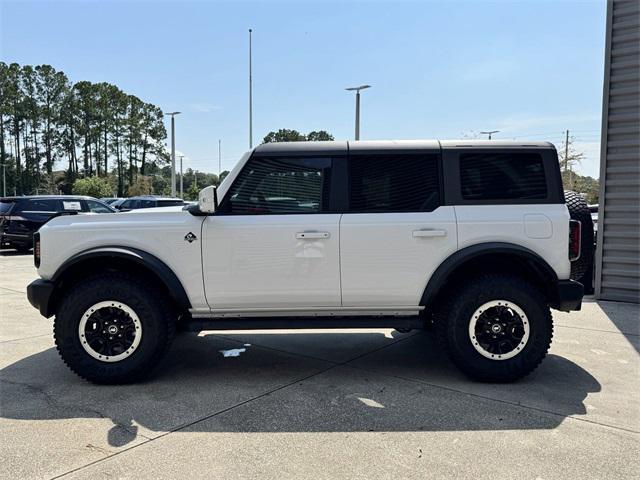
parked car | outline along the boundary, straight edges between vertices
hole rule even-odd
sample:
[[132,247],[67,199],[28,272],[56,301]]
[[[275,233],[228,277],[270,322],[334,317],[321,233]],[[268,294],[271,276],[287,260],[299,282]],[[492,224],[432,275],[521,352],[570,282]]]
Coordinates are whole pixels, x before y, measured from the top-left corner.
[[119,197],[104,197],[99,200],[108,205],[112,205],[116,202],[120,200],[125,200]]
[[544,359],[552,341],[553,323],[550,308],[566,311],[580,310],[584,287],[572,278],[581,271],[582,232],[591,229],[589,214],[583,224],[573,217],[583,210],[579,201],[566,205],[556,150],[550,142],[459,141],[303,142],[261,144],[246,154],[219,188],[207,187],[200,191],[198,205],[183,209],[156,209],[139,213],[79,219],[55,218],[36,234],[34,260],[41,278],[27,286],[28,301],[46,317],[55,316],[54,340],[65,363],[78,375],[93,382],[111,384],[138,381],[161,361],[177,329],[202,330],[293,328],[394,328],[401,331],[424,328],[433,323],[437,338],[454,363],[471,378],[491,382],[511,382],[532,372]]
[[0,246],[14,248],[21,252],[27,252],[33,245],[33,235],[39,228],[53,217],[65,212],[76,213],[115,213],[114,209],[93,197],[53,195],[55,196],[29,196],[0,198]]
[[185,201],[179,198],[169,197],[151,196],[136,196],[125,199],[120,203],[114,204],[115,208],[121,211],[159,207],[176,206],[185,206]]

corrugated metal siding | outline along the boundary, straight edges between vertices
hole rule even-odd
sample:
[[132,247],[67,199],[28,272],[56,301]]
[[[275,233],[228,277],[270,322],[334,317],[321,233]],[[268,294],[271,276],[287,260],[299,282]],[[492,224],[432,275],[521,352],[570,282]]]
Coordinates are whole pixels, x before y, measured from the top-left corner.
[[600,205],[596,262],[596,296],[602,299],[639,302],[640,298],[640,2],[636,0],[616,0],[608,2],[604,92],[603,99],[603,114]]

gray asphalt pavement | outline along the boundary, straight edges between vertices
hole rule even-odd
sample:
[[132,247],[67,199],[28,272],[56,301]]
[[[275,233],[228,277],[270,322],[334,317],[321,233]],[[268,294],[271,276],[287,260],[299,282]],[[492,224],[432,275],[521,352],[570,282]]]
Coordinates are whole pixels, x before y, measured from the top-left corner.
[[[26,301],[26,285],[37,276],[30,257],[1,251],[0,264],[0,479],[52,478],[133,479],[159,478],[272,479],[482,478],[555,479],[578,478],[640,478],[640,311],[638,305],[587,301],[580,313],[554,313],[556,329],[551,353],[536,372],[518,383],[507,385],[481,384],[468,380],[449,364],[427,332],[400,334],[392,330],[228,332],[179,335],[156,375],[141,385],[109,387],[91,385],[72,374],[59,359],[53,343],[51,321],[41,317]],[[238,356],[224,356],[224,351],[236,349]]]

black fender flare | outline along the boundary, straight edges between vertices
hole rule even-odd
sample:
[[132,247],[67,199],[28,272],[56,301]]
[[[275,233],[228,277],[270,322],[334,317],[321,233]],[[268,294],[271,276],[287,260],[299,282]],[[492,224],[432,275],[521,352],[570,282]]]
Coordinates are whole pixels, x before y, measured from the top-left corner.
[[135,263],[152,272],[165,286],[170,296],[176,303],[178,307],[185,310],[192,307],[185,289],[173,270],[157,257],[145,251],[136,248],[123,246],[101,246],[82,251],[68,259],[59,267],[50,280],[56,285],[69,269],[85,261],[98,258],[121,258]]
[[454,253],[441,263],[432,275],[427,284],[421,298],[420,305],[427,306],[435,299],[440,290],[446,283],[451,274],[468,262],[485,255],[514,255],[524,260],[534,268],[539,276],[549,283],[549,293],[558,282],[558,276],[553,269],[541,256],[529,249],[518,245],[504,242],[487,242],[466,247]]

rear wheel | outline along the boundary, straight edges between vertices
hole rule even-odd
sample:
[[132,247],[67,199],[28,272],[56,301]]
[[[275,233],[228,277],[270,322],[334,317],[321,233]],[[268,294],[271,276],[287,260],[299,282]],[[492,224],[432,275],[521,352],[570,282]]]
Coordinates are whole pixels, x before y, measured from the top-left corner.
[[450,295],[446,302],[436,313],[435,324],[440,342],[458,368],[471,378],[488,382],[510,382],[525,376],[535,369],[545,357],[550,345],[553,332],[552,317],[543,295],[531,284],[515,276],[503,275],[485,275],[472,280]]
[[160,292],[133,276],[122,273],[109,273],[94,276],[71,287],[60,303],[54,323],[54,335],[57,348],[64,362],[79,376],[95,383],[109,384],[130,383],[140,380],[149,374],[168,349],[175,333],[175,320],[171,314],[172,310]]

